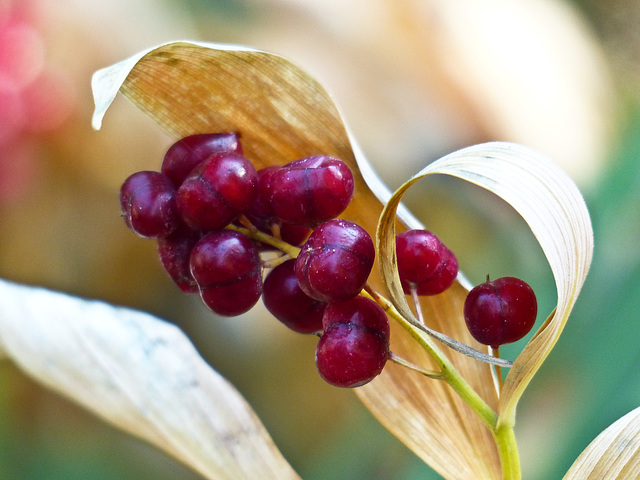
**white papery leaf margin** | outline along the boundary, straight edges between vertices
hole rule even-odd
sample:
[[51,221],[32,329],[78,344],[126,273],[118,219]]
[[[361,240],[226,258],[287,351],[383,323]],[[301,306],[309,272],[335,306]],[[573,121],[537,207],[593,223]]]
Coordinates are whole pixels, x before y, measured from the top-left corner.
[[596,437],[577,459],[565,476],[563,480],[599,480],[603,479],[612,480],[618,479],[623,480],[634,480],[640,478],[640,406],[615,422]]
[[41,288],[25,286],[0,280],[0,358],[9,358],[32,378],[86,408],[108,422],[158,447],[208,479],[299,479],[297,475],[276,448],[259,419],[237,390],[206,363],[180,329],[146,313],[97,301],[86,300]]

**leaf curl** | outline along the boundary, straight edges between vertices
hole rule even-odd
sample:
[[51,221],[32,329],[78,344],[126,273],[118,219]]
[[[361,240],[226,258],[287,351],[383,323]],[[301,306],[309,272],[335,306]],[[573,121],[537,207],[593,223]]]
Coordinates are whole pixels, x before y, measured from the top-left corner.
[[597,480],[605,478],[611,480],[619,479],[624,480],[636,479],[640,477],[640,406],[615,422],[598,435],[580,455],[564,477],[564,480]]
[[[356,197],[343,217],[356,221],[373,232],[382,206],[391,196],[352,138],[334,102],[321,85],[295,65],[278,56],[245,47],[179,42],[155,47],[95,74],[93,84],[97,107],[93,124],[99,127],[102,117],[119,90],[177,139],[190,134],[217,131],[240,131],[247,156],[260,168],[319,153],[336,156],[348,163],[356,175]],[[583,200],[573,182],[547,159],[524,147],[503,143],[491,143],[454,152],[424,169],[393,195],[382,218],[379,239],[383,275],[397,309],[410,319],[412,315],[397,281],[394,262],[393,231],[401,226],[396,216],[410,228],[421,228],[421,224],[399,204],[403,193],[412,183],[432,173],[453,175],[486,188],[507,201],[526,219],[548,258],[558,289],[558,307],[517,359],[506,380],[500,401],[492,385],[489,366],[448,351],[453,364],[498,416],[502,425],[514,425],[517,400],[559,337],[587,273],[593,248],[590,222]],[[490,431],[446,384],[427,380],[398,366],[391,366],[371,384],[357,390],[359,397],[383,424],[428,463],[447,478],[498,478],[501,472]],[[439,296],[422,300],[422,307],[433,328],[478,349],[483,348],[470,337],[461,314],[468,284],[462,275],[452,289]],[[432,362],[419,345],[401,329],[393,327],[392,351],[426,368]],[[374,275],[371,283],[380,289],[384,283]]]
[[148,314],[95,301],[86,300],[44,289],[25,286],[0,280],[0,356],[9,358],[34,379],[83,406],[111,424],[156,446],[208,479],[295,479],[299,478],[277,449],[257,416],[236,389],[206,364],[186,337],[178,328]]
[[[154,47],[95,74],[92,82],[96,106],[94,126],[99,127],[105,112],[119,90],[175,139],[194,133],[240,131],[245,154],[259,167],[282,164],[308,155],[325,154],[340,158],[351,167],[356,181],[356,193],[352,203],[342,216],[358,223],[370,232],[375,231],[382,206],[391,195],[357,145],[331,97],[317,81],[297,66],[279,56],[245,47],[193,42],[177,42]],[[448,386],[391,364],[375,381],[355,391],[368,409],[394,434],[426,462],[448,479],[492,478],[500,478],[499,460],[491,434],[484,424]],[[461,314],[465,290],[457,284],[449,292],[423,302],[424,313],[433,319],[438,330],[480,348],[467,333]],[[452,361],[491,407],[497,408],[498,400],[493,386],[489,366],[457,354]],[[419,345],[401,329],[392,325],[392,348],[394,352],[427,367],[431,361]],[[399,216],[406,225],[416,227],[421,224],[401,204],[398,208]],[[370,281],[373,287],[384,291],[384,285],[375,269]]]
[[430,164],[400,187],[394,194],[385,208],[380,222],[378,241],[380,250],[387,253],[386,260],[382,262],[383,275],[389,287],[392,301],[401,313],[409,318],[413,317],[402,290],[395,263],[395,238],[393,226],[395,209],[410,186],[429,175],[442,174],[453,176],[475,184],[488,190],[507,202],[524,218],[543,250],[555,279],[558,297],[556,308],[517,358],[506,379],[500,400],[498,425],[514,426],[516,406],[524,390],[559,338],[586,277],[593,255],[593,234],[589,214],[579,190],[565,172],[547,158],[532,150],[519,145],[501,142],[492,142],[466,148],[450,154]]

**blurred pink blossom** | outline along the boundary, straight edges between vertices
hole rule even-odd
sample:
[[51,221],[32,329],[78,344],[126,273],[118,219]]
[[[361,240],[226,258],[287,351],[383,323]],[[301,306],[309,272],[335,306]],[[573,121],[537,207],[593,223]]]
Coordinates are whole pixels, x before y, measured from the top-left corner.
[[70,84],[63,72],[57,71],[46,59],[46,41],[40,28],[38,13],[40,2],[29,0],[11,0],[0,3],[0,205],[19,195],[28,184],[37,168],[38,159],[34,145],[42,134],[54,131],[70,116],[74,104]]

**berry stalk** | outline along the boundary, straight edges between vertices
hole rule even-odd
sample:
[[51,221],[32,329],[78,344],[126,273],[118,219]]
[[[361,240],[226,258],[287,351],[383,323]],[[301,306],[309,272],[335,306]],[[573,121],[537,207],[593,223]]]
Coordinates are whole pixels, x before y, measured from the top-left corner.
[[276,248],[286,254],[291,258],[296,258],[300,252],[302,250],[282,240],[257,229],[251,229],[231,224],[224,227],[227,229],[234,230],[244,234],[248,237],[253,239],[270,245]]
[[373,299],[380,304],[387,314],[396,320],[430,355],[436,362],[441,370],[435,378],[442,380],[451,386],[465,403],[473,410],[489,429],[495,441],[503,473],[503,480],[519,480],[521,476],[519,454],[516,442],[513,426],[499,425],[497,421],[497,415],[491,408],[466,381],[437,346],[430,338],[423,335],[419,329],[400,314],[390,301],[367,286],[363,294]]
[[[478,416],[490,430],[495,440],[503,472],[503,480],[516,480],[521,479],[519,455],[515,439],[513,428],[504,425],[498,426],[497,421],[497,415],[460,374],[454,366],[429,336],[425,336],[423,331],[401,315],[389,300],[372,289],[369,285],[366,285],[361,294],[377,303],[390,317],[395,319],[421,346],[438,364],[440,371],[431,371],[425,370],[391,353],[389,357],[395,363],[416,371],[428,377],[445,381]],[[241,227],[229,224],[226,228],[240,232],[255,240],[268,244],[280,250],[292,258],[297,257],[301,249],[260,230]]]

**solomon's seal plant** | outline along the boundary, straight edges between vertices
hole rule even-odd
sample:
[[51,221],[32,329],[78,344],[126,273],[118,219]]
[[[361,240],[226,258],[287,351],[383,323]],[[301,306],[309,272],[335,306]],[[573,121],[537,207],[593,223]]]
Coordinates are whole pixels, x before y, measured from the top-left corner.
[[[95,128],[99,128],[110,104],[120,91],[176,140],[155,172],[134,172],[123,184],[120,199],[125,222],[135,233],[158,242],[159,257],[169,276],[185,293],[198,294],[211,310],[227,317],[247,311],[261,298],[273,316],[297,332],[317,335],[316,363],[321,376],[331,384],[351,388],[385,427],[446,479],[517,479],[522,476],[514,430],[518,401],[560,336],[585,279],[593,250],[591,223],[583,200],[573,181],[551,161],[526,147],[497,141],[456,151],[426,166],[393,193],[383,185],[350,134],[335,104],[321,85],[301,69],[277,55],[240,46],[179,42],[155,47],[94,74]],[[240,394],[201,359],[180,331],[146,314],[3,282],[0,288],[11,300],[0,307],[0,350],[36,378],[67,395],[114,424],[168,452],[208,479],[298,479]],[[525,219],[545,254],[556,282],[557,304],[514,360],[499,358],[497,346],[517,339],[536,323],[535,295],[518,279],[498,279],[475,289],[459,271],[455,254],[401,205],[402,198],[413,184],[435,174],[452,176],[480,186],[508,202]],[[611,432],[635,438],[640,419],[634,414],[611,426],[577,461],[565,478],[603,477],[612,464],[620,470],[639,464],[635,451],[621,462]],[[72,361],[50,362],[62,350]]]

